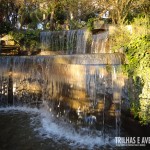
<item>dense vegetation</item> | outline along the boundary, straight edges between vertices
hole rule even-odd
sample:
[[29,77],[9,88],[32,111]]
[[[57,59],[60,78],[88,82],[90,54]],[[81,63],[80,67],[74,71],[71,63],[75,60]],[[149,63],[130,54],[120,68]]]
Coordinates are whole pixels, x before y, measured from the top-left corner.
[[[94,18],[100,19],[104,14],[104,13],[108,12],[113,24],[123,24],[128,23],[140,14],[143,13],[149,15],[150,11],[149,8],[150,2],[147,0],[138,1],[140,0],[105,0],[6,0],[0,0],[0,17],[1,27],[0,34],[5,33],[11,30],[16,28],[21,29],[28,28],[33,29],[37,29],[37,24],[41,23],[44,29],[56,30],[65,29],[69,29],[80,28],[87,24],[89,19]],[[2,26],[5,27],[6,28],[2,28]]]
[[21,30],[23,31],[13,30],[15,31],[10,31],[9,34],[10,35],[12,36],[14,41],[15,41],[16,45],[19,45],[20,46],[22,50],[33,51],[40,47],[39,38],[40,30]]
[[150,71],[150,18],[146,15],[142,15],[134,19],[132,23],[131,22],[131,27],[132,27],[130,31],[127,30],[127,27],[123,26],[122,26],[116,30],[116,32],[111,36],[112,40],[113,50],[115,51],[120,48],[122,47],[124,51],[125,55],[127,59],[127,64],[123,67],[124,73],[128,75],[129,80],[127,84],[128,88],[130,104],[130,110],[134,117],[139,119],[142,124],[146,124],[150,123],[150,75],[149,77]]

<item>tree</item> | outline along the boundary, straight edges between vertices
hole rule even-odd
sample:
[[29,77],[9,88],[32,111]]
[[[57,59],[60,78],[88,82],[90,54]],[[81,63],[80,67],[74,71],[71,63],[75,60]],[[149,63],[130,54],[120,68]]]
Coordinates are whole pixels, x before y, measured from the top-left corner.
[[[149,6],[149,2],[146,0],[140,0],[142,1],[136,0],[98,0],[99,7],[101,11],[100,10],[100,14],[101,16],[104,12],[108,11],[110,12],[110,16],[112,20],[113,23],[118,24],[124,24],[128,18],[129,14],[133,14],[133,12],[141,13],[142,8],[144,11],[146,5],[146,9],[150,8],[147,6]],[[146,11],[148,10],[145,10],[145,12]]]
[[2,0],[0,0],[0,20],[1,24],[0,29],[0,33],[6,33],[14,27],[17,19],[16,17],[16,13],[17,11],[15,7],[15,5],[14,5],[12,0],[6,0],[8,1]]
[[49,27],[50,30],[54,30],[55,28],[55,18],[54,20],[55,15],[55,11],[57,7],[61,2],[62,1],[56,0],[50,0],[52,1],[46,0],[39,0],[37,1],[38,3],[39,9],[43,14],[43,20],[45,24],[49,23],[50,26]]
[[46,0],[39,0],[40,6],[40,8],[43,12],[44,16],[44,20],[45,24],[49,23],[50,25],[50,30],[52,30],[56,29],[57,24],[65,22],[69,22],[67,23],[70,24],[70,29],[73,22],[79,23],[82,21],[87,21],[89,17],[93,17],[94,16],[97,9],[93,3],[93,1],[89,0],[53,0],[50,1]]
[[40,22],[42,22],[42,13],[39,7],[39,3],[38,2],[33,0],[34,1],[26,1],[20,5],[19,12],[18,11],[19,16],[19,20],[21,25],[21,29],[23,25],[27,25],[31,27],[30,28],[36,29],[37,28],[37,24]]
[[11,29],[15,28],[16,24],[18,20],[18,12],[20,8],[24,3],[24,0],[0,0],[0,18],[1,26],[5,25],[4,26],[4,28],[10,26]]

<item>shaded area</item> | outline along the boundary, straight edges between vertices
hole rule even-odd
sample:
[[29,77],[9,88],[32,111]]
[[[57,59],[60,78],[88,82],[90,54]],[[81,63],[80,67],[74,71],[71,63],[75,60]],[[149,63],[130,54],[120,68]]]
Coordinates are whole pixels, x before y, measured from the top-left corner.
[[[45,139],[39,136],[37,132],[35,131],[34,130],[35,126],[31,126],[31,118],[37,115],[27,114],[23,112],[16,112],[10,111],[9,113],[5,113],[1,112],[0,115],[0,136],[0,149],[3,150],[21,150],[19,149],[25,150],[29,149],[32,150],[36,149],[37,150],[45,150],[52,149],[56,150],[60,149],[65,150],[69,150],[70,148],[64,143],[62,144],[58,142],[57,143],[53,140],[49,138],[50,139]],[[40,125],[40,123],[38,120],[36,126]]]

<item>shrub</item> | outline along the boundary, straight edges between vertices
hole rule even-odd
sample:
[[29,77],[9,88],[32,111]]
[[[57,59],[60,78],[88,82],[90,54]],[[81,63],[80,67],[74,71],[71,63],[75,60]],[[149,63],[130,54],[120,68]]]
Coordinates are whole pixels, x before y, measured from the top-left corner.
[[13,31],[9,33],[12,37],[13,35],[14,40],[22,49],[23,50],[28,50],[32,51],[38,47],[39,47],[39,32],[40,34],[39,30],[23,30],[21,31]]

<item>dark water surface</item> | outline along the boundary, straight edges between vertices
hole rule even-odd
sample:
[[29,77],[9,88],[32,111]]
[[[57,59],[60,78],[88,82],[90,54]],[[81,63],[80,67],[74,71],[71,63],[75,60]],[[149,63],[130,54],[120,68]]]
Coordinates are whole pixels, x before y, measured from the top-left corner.
[[[63,148],[61,143],[55,142],[51,139],[49,138],[47,139],[40,137],[36,130],[35,132],[34,129],[34,125],[31,125],[32,119],[30,119],[36,116],[36,115],[24,113],[25,112],[10,112],[5,113],[1,112],[0,115],[0,150],[51,150],[60,149],[64,150],[69,149],[63,142]],[[39,123],[41,122],[37,121],[37,125],[41,124]]]
[[32,109],[24,108],[15,108],[13,107],[9,109],[5,108],[4,109],[2,108],[0,112],[0,150],[62,150],[60,149],[65,150],[71,149],[64,143],[62,145],[61,141],[57,142],[59,141],[56,142],[50,138],[46,138],[46,134],[44,134],[44,132],[40,134],[38,130],[37,132],[36,129],[39,129],[41,126],[40,118],[38,110],[32,111]]

